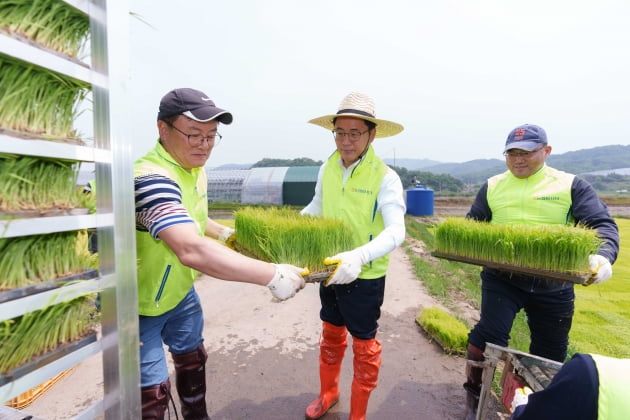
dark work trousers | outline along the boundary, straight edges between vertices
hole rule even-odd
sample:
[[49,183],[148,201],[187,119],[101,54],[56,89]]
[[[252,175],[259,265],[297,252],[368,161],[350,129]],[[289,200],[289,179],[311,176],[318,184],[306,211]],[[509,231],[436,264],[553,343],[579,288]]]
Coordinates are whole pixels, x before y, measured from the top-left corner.
[[321,303],[320,319],[337,326],[345,326],[353,337],[365,340],[375,338],[378,327],[378,320],[381,314],[381,308],[384,298],[385,276],[374,279],[358,279],[348,284],[324,286],[322,282],[319,292]]
[[482,299],[480,320],[469,334],[469,343],[483,350],[486,342],[502,346],[508,346],[509,334],[515,317],[520,309],[524,309],[530,331],[531,342],[529,353],[561,362],[566,358],[569,334],[573,318],[575,297],[574,284],[530,276],[526,276],[485,268],[481,271],[482,285]]

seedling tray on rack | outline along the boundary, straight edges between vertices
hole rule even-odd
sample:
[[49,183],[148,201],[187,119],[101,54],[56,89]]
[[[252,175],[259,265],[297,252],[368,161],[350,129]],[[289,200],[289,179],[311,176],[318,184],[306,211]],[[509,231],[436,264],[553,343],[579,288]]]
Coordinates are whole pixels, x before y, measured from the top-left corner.
[[98,270],[94,269],[90,269],[82,272],[69,275],[46,281],[36,284],[13,289],[11,289],[0,291],[0,303],[7,302],[16,299],[21,298],[43,292],[60,287],[70,282],[80,280],[89,280],[98,277]]
[[71,353],[96,341],[97,337],[97,332],[92,332],[84,337],[76,341],[62,345],[53,350],[42,355],[18,367],[0,375],[0,386],[10,383],[23,376],[59,359],[64,356]]

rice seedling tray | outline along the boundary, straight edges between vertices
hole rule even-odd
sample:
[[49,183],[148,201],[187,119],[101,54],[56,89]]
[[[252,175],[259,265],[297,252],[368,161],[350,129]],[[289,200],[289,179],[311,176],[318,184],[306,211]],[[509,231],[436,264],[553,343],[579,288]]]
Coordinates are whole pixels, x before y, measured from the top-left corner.
[[487,267],[518,274],[533,276],[549,279],[578,284],[585,284],[590,277],[590,273],[582,273],[584,274],[560,272],[515,265],[485,260],[478,259],[470,257],[434,251],[430,254],[435,257],[457,262],[459,262]]
[[72,145],[85,146],[86,142],[79,138],[73,138],[45,135],[37,133],[30,132],[18,131],[3,127],[0,127],[0,135],[3,135],[11,137],[18,138],[22,140],[43,140]]
[[37,284],[8,290],[0,291],[0,303],[2,303],[21,298],[61,287],[69,282],[80,280],[89,280],[98,277],[99,273],[95,268],[78,273],[76,273],[50,280]]
[[0,220],[29,219],[43,217],[72,216],[83,215],[89,214],[90,209],[86,208],[73,208],[69,209],[53,208],[46,209],[27,210],[13,211],[4,211],[0,212]]
[[[54,385],[75,369],[77,366],[73,366],[35,387],[25,392],[5,403],[9,407],[20,410],[26,407],[42,395]],[[0,418],[4,419],[1,415]],[[21,420],[23,417],[20,417]]]
[[340,219],[308,216],[302,215],[294,210],[283,208],[258,208],[246,207],[238,210],[235,214],[235,235],[225,243],[241,254],[260,260],[275,263],[285,263],[307,268],[311,273],[304,275],[306,282],[320,282],[327,279],[336,267],[331,265],[324,264],[324,260],[330,256],[354,247],[352,231],[346,223]]
[[97,337],[97,333],[94,331],[80,339],[70,343],[64,344],[51,351],[44,354],[16,368],[4,373],[0,374],[0,386],[7,384],[46,365],[51,363],[96,341]]
[[[310,272],[306,275],[304,277],[306,283],[318,283],[324,281],[329,278],[336,268],[336,264],[329,269],[315,272]],[[260,259],[255,253],[235,240],[230,242],[230,246],[236,251],[251,258]]]

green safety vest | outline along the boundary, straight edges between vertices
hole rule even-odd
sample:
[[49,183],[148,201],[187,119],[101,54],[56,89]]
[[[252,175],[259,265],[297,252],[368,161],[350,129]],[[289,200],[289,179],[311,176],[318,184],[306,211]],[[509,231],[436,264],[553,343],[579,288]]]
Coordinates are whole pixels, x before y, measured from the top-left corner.
[[629,418],[630,414],[630,378],[629,374],[630,370],[630,359],[622,359],[612,358],[600,355],[591,354],[597,369],[599,386],[598,399],[598,420],[625,420]]
[[[172,309],[186,296],[199,272],[182,264],[172,250],[162,241],[153,238],[149,232],[136,230],[138,295],[139,299],[139,315],[154,316],[160,315]],[[145,175],[156,174],[162,175],[171,179],[180,187],[183,205],[195,222],[199,236],[204,236],[208,215],[207,192],[207,178],[204,168],[194,168],[188,171],[179,165],[159,143],[146,155],[135,162],[134,167],[134,178]]]
[[[342,219],[353,229],[354,248],[359,247],[369,242],[385,229],[382,214],[376,211],[377,207],[377,198],[387,167],[375,154],[371,145],[362,160],[354,169],[344,186],[342,169],[339,164],[340,154],[336,151],[328,160],[322,178],[322,216]],[[367,279],[372,279],[381,277],[385,275],[389,261],[389,255],[385,255],[363,266],[358,278]]]
[[487,201],[492,213],[491,223],[506,224],[545,225],[566,224],[573,224],[573,219],[570,214],[572,202],[571,197],[571,187],[575,176],[549,167],[545,165],[537,172],[528,178],[522,179],[518,178],[508,171],[490,178],[488,182]]

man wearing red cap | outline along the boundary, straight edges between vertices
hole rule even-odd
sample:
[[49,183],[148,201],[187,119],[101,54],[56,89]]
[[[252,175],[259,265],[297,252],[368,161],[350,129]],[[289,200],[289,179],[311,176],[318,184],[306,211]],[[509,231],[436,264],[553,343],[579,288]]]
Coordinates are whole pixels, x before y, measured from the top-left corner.
[[201,304],[193,284],[199,272],[224,280],[252,283],[267,286],[275,298],[282,300],[290,298],[305,285],[301,268],[283,264],[271,264],[246,257],[209,238],[226,240],[234,231],[208,218],[207,181],[204,166],[213,148],[221,138],[218,129],[220,124],[231,124],[232,114],[218,107],[202,92],[193,89],[183,88],[168,92],[161,100],[157,121],[159,139],[155,147],[135,163],[134,170],[139,309],[142,419],[163,419],[170,393],[170,384],[163,344],[167,345],[174,362],[177,389],[184,419],[208,419],[205,398],[206,389],[205,366],[207,355],[203,342],[203,317]]
[[[514,128],[508,135],[504,151],[508,171],[488,179],[478,192],[467,217],[476,220],[499,224],[556,225],[582,225],[596,230],[603,243],[597,253],[588,258],[593,274],[587,284],[600,284],[612,276],[612,267],[619,250],[619,238],[617,225],[591,185],[586,181],[575,176],[549,167],[544,163],[551,152],[545,130],[534,124],[527,124]],[[469,334],[467,358],[473,361],[483,361],[486,342],[507,347],[514,318],[522,308],[526,312],[531,340],[529,353],[561,362],[566,358],[569,334],[573,317],[575,296],[573,284],[540,277],[515,273],[484,267],[481,273],[482,285],[481,318]],[[475,419],[481,385],[482,369],[469,362],[466,369],[467,380],[464,386],[467,392],[465,420]]]

